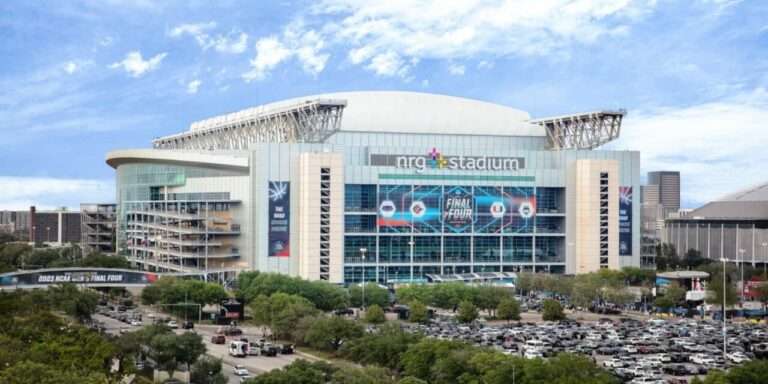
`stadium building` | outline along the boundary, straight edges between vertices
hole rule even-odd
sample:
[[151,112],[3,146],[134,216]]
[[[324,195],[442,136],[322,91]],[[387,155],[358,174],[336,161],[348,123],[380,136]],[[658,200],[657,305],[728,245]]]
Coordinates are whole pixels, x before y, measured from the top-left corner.
[[530,271],[572,274],[639,264],[640,204],[632,196],[640,187],[639,152],[598,150],[600,146],[618,137],[624,111],[602,111],[534,120],[525,112],[502,105],[442,95],[402,92],[353,92],[310,96],[269,104],[193,123],[188,131],[154,140],[152,149],[117,150],[108,154],[107,161],[117,172],[117,248],[141,269],[197,273],[228,278],[242,270],[272,271],[341,283],[365,280],[383,282],[422,280],[428,275],[473,274]]
[[701,257],[713,260],[725,259],[730,262],[749,263],[754,266],[768,264],[768,183],[729,194],[678,217],[665,219],[664,241],[675,246],[679,257],[683,257],[689,250],[698,251]]

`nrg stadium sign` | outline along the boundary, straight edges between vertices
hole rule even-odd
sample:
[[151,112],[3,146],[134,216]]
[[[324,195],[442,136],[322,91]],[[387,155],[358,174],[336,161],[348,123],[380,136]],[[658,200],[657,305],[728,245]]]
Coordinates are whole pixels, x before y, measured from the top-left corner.
[[370,157],[369,165],[374,166],[389,166],[404,169],[414,169],[419,173],[427,169],[444,170],[496,171],[516,171],[525,168],[525,159],[522,157],[500,157],[478,156],[445,156],[435,148],[434,148],[426,155],[405,155],[371,154]]

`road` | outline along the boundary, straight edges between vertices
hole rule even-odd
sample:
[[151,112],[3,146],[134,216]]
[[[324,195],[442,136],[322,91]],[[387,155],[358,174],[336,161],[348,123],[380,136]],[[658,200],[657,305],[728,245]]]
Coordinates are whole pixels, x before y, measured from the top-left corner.
[[[230,357],[227,350],[228,342],[233,339],[229,337],[226,344],[211,344],[211,336],[214,335],[218,326],[208,325],[197,325],[192,331],[201,335],[206,346],[207,350],[206,354],[213,357],[222,359],[222,371],[228,378],[230,384],[240,383],[240,378],[234,374],[234,365],[241,365],[248,369],[251,375],[255,375],[284,367],[298,359],[312,360],[312,357],[294,354],[288,355],[278,355],[274,357],[258,356],[250,356],[243,358]],[[92,317],[105,325],[105,332],[117,336],[121,330],[130,331],[138,330],[140,326],[131,326],[120,321],[100,314],[96,314]],[[257,340],[263,336],[255,327],[242,327],[244,334],[236,338],[244,337],[250,340]],[[143,319],[142,326],[150,325],[152,321],[146,312],[141,315]],[[177,329],[175,333],[180,334],[187,330]]]

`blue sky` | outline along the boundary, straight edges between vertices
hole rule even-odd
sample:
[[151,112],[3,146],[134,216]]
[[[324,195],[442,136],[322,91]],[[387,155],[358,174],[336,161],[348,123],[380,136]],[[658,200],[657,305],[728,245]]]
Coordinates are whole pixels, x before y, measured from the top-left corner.
[[627,108],[622,137],[609,148],[642,150],[643,172],[666,169],[682,171],[684,205],[693,207],[724,194],[768,180],[768,126],[768,2],[728,0],[462,1],[389,1],[377,3],[348,0],[295,2],[219,1],[214,9],[203,1],[4,1],[0,10],[0,209],[24,208],[30,205],[77,207],[81,201],[114,201],[114,171],[103,162],[106,152],[119,148],[148,147],[152,138],[186,130],[191,121],[284,98],[331,91],[396,89],[447,94],[496,102],[525,110],[538,117],[607,108]]

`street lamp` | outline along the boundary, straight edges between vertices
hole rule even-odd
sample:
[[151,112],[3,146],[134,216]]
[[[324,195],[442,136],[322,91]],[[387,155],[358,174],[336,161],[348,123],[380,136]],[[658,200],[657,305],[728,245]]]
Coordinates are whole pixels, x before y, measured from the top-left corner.
[[723,339],[723,358],[727,360],[727,341],[726,318],[726,258],[721,258],[723,265],[723,289],[722,296],[723,294],[722,313],[723,321],[722,325]]
[[768,249],[768,242],[762,242],[761,247],[762,245],[763,250],[764,262],[763,261],[764,273],[764,278],[768,280],[768,274],[766,268],[767,263],[768,265],[768,254],[766,253],[766,249]]
[[366,280],[365,273],[366,269],[365,264],[365,255],[367,251],[367,247],[361,247],[360,250],[363,267],[362,265],[362,298],[361,303],[362,301],[361,309],[365,309],[365,288]]
[[50,243],[50,227],[46,227],[47,235],[47,243]]

